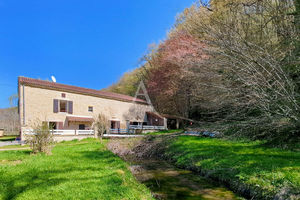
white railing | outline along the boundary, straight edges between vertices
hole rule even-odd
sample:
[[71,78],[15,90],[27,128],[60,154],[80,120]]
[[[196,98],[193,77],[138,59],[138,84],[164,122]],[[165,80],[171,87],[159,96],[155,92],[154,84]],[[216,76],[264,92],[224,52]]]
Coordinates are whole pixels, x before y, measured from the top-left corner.
[[54,135],[76,135],[75,130],[51,130],[50,132]]
[[[153,126],[143,125],[145,126],[139,125],[131,125],[130,124],[129,129],[110,129],[109,133],[122,134],[129,133],[127,134],[134,133],[135,133],[135,130],[164,130],[166,129],[165,126]],[[51,133],[55,136],[62,136],[87,135],[94,135],[94,130],[50,130]],[[34,130],[32,129],[25,129],[27,130],[23,130],[23,135],[35,135]]]
[[27,130],[22,130],[23,135],[35,135],[34,130],[32,129],[25,129]]
[[110,129],[109,132],[111,134],[134,134],[134,130],[132,129]]
[[136,129],[151,130],[164,130],[166,129],[165,126],[153,126],[143,125],[145,126],[139,125],[131,125],[130,124],[129,129]]
[[94,135],[94,131],[92,130],[76,130],[76,133],[79,135]]
[[[92,130],[50,130],[50,134],[51,133],[54,135],[59,135],[63,136],[72,135],[94,135],[94,131]],[[26,129],[28,130],[23,130],[23,135],[35,135],[34,130],[32,129]]]

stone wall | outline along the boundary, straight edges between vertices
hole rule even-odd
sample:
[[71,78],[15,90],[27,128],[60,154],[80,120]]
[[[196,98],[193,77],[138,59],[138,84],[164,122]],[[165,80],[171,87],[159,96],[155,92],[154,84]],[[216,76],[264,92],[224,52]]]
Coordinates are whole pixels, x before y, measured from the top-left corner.
[[[20,102],[19,106],[21,126],[24,128],[30,128],[34,127],[34,124],[44,121],[63,122],[65,129],[69,128],[66,119],[67,116],[74,116],[91,117],[95,118],[100,113],[104,114],[109,120],[119,120],[122,128],[126,128],[126,120],[135,121],[144,121],[146,111],[151,111],[153,110],[152,106],[130,102],[121,101],[80,94],[73,93],[69,92],[59,91],[35,87],[19,85]],[[73,101],[73,114],[71,115],[67,113],[53,113],[53,99]],[[88,111],[88,106],[93,106],[93,112]],[[66,98],[62,98],[62,93],[66,94]],[[23,95],[24,97],[24,106],[23,103]]]

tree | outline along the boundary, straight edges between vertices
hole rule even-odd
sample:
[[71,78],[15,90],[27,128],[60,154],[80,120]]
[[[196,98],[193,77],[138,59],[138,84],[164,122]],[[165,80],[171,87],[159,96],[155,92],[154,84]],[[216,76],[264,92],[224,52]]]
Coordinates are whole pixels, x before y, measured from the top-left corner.
[[288,137],[299,133],[300,104],[299,99],[299,43],[299,0],[295,1],[296,8],[291,1],[271,0],[226,0],[222,1],[212,0],[198,3],[187,9],[178,17],[176,23],[165,41],[161,42],[157,47],[144,57],[146,62],[141,69],[150,97],[157,111],[205,121],[239,122],[244,130],[249,127],[266,129],[262,131],[256,131],[271,137],[280,132],[282,128],[291,127],[291,132],[284,135]]
[[290,45],[290,46],[294,47],[291,53],[287,55],[284,61],[284,63],[290,75],[293,79],[296,84],[297,84],[297,89],[299,93],[300,91],[300,0],[294,0],[295,6],[295,11],[290,14],[295,17],[294,18],[294,22],[296,35],[293,37],[289,39],[286,45]]
[[[282,61],[285,57],[293,51],[294,46],[286,43],[297,35],[293,22],[293,17],[288,15],[294,8],[290,1],[266,0],[267,1],[251,0],[241,0],[237,1],[229,0],[222,1],[212,0],[209,7],[202,6],[194,7],[184,13],[180,22],[177,26],[204,42],[205,46],[204,50],[209,57],[201,66],[212,66],[220,71],[220,75],[222,78],[222,85],[228,92],[232,103],[231,108],[238,108],[246,113],[253,108],[260,110],[260,115],[256,117],[256,123],[252,124],[255,126],[264,119],[268,119],[270,123],[268,123],[270,130],[282,125],[281,121],[284,119],[288,122],[289,126],[298,126],[299,117],[299,102],[296,97],[300,94],[295,90],[295,82],[290,78],[288,69],[286,70]],[[237,112],[237,116],[241,116],[241,112]],[[234,111],[238,109],[230,109]]]
[[130,72],[126,72],[121,78],[118,82],[105,89],[107,91],[123,94],[131,96],[134,96],[135,93],[138,85],[140,81],[141,80],[143,79],[142,74],[143,68],[138,68]]
[[102,139],[104,134],[109,131],[109,121],[104,114],[98,114],[98,115],[95,119],[93,124],[93,128],[95,132],[95,135],[100,139],[101,145],[102,143]]
[[16,107],[18,102],[18,94],[14,94],[10,96],[9,99],[9,103],[11,107]]
[[17,94],[14,94],[10,96],[8,100],[9,100],[10,107],[5,109],[0,109],[0,127],[5,129],[5,134],[11,134],[18,135],[20,127],[19,126],[19,117],[17,108],[18,96]]
[[[199,100],[201,95],[200,92],[203,91],[203,87],[199,88],[199,83],[205,81],[198,69],[197,73],[194,72],[195,68],[207,58],[206,54],[202,50],[204,44],[191,35],[184,31],[176,29],[169,34],[169,38],[161,44],[159,46],[155,54],[151,54],[151,59],[147,59],[151,64],[147,81],[146,81],[149,93],[157,110],[164,113],[179,115],[186,117],[190,117],[190,111]],[[205,68],[201,68],[200,71],[205,71]]]

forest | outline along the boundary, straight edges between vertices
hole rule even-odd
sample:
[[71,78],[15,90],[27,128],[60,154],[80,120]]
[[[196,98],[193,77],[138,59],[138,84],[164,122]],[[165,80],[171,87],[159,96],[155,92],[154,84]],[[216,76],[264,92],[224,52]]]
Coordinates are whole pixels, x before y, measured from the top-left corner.
[[134,96],[140,80],[144,82],[152,102],[158,112],[182,117],[194,120],[196,127],[212,127],[234,137],[244,137],[252,139],[265,139],[274,144],[282,145],[300,140],[300,109],[300,43],[299,39],[300,23],[300,0],[246,0],[211,0],[209,3],[205,1],[198,1],[177,16],[175,24],[168,32],[166,38],[158,44],[150,44],[146,55],[141,58],[141,66],[132,71],[125,73],[118,82],[105,90]]

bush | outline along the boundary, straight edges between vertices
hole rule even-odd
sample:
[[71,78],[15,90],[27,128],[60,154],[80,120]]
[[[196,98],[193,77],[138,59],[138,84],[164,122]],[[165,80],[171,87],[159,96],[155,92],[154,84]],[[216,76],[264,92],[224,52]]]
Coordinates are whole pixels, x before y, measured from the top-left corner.
[[26,141],[30,146],[30,149],[31,147],[33,153],[40,153],[40,152],[50,155],[54,144],[54,140],[49,127],[47,123],[44,123],[37,125],[35,129],[34,130],[34,134],[27,136]]
[[96,136],[99,138],[101,143],[102,143],[102,139],[104,134],[108,132],[109,128],[109,121],[105,115],[104,114],[100,114],[94,119],[93,128],[95,131]]

